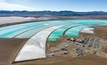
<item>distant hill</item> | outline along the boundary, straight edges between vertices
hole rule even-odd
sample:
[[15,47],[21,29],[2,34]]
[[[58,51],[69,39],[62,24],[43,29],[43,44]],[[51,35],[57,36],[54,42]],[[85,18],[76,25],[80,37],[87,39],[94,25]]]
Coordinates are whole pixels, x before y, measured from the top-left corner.
[[81,12],[67,11],[8,11],[0,10],[0,16],[14,16],[12,15],[17,16],[83,16],[96,15],[107,15],[107,12],[100,11],[86,12]]

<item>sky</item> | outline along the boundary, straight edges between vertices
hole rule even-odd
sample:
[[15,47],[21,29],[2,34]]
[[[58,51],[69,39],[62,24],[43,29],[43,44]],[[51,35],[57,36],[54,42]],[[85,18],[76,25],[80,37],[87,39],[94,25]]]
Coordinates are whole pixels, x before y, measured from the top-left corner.
[[23,11],[21,10],[36,11],[42,11],[46,10],[55,11],[59,11],[64,10],[62,11],[66,10],[73,11],[81,12],[94,11],[103,11],[107,12],[107,0],[0,0],[0,10],[12,10],[10,11],[16,10]]

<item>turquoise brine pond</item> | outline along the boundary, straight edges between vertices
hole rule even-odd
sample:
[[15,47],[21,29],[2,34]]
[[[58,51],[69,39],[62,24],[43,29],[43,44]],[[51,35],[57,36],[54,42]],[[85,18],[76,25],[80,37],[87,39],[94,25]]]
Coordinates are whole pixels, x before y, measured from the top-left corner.
[[14,25],[2,27],[0,27],[0,38],[29,38],[35,34],[45,29],[49,28],[53,26],[57,26],[62,25],[62,27],[57,29],[53,31],[52,31],[47,40],[50,41],[56,41],[57,39],[61,39],[63,33],[65,32],[64,36],[71,37],[78,37],[79,35],[79,31],[85,28],[88,28],[92,26],[100,25],[107,26],[107,20],[53,20],[51,21],[46,21],[36,22],[26,23]]

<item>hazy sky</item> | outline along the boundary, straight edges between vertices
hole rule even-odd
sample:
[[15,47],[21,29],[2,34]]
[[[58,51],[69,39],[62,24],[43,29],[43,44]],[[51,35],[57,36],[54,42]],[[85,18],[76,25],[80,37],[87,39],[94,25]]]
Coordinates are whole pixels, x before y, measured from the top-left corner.
[[64,10],[79,11],[106,11],[107,13],[107,0],[0,0],[0,10],[30,10],[30,11],[34,10],[38,11],[41,10],[39,11],[46,10],[57,11]]

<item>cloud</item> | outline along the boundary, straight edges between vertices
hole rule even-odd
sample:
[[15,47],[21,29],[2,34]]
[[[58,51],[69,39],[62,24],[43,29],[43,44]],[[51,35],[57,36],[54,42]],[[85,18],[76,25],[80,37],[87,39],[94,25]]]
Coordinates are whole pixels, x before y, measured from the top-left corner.
[[32,11],[37,10],[37,9],[30,7],[25,6],[16,4],[12,4],[4,2],[1,2],[2,1],[4,0],[0,0],[0,6],[0,10],[12,10],[10,11],[17,10],[21,10],[19,11],[24,10]]

